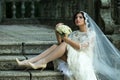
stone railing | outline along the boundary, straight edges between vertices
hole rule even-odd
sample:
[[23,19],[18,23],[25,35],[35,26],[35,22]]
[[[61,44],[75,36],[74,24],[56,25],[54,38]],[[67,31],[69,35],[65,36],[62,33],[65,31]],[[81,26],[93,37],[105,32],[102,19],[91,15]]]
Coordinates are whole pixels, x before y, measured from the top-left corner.
[[[93,3],[94,5],[94,0],[89,1],[85,0],[84,1],[80,0],[69,0],[71,1],[65,0],[0,0],[0,21],[2,21],[1,23],[5,22],[9,22],[10,23],[11,21],[18,22],[16,21],[21,22],[25,22],[23,21],[31,22],[29,21],[33,22],[37,21],[41,23],[44,22],[51,23],[53,21],[58,22],[60,21],[70,24],[69,20],[70,21],[71,21],[74,13],[77,11],[78,11],[82,10],[88,12],[93,18],[94,16],[94,11],[93,7],[94,9]],[[15,24],[14,22],[13,24]]]
[[36,5],[35,4],[39,3],[40,0],[1,0],[0,3],[0,11],[1,9],[0,13],[0,17],[1,21],[9,21],[7,22],[12,21],[20,21],[29,20],[29,21],[33,19],[36,19],[35,12],[36,14],[35,10],[36,12]]
[[[26,18],[25,14],[26,14],[26,10],[25,9],[28,7],[26,5],[27,5],[26,3],[29,3],[30,4],[29,7],[31,7],[31,9],[29,10],[30,16],[28,16],[29,18],[35,18],[35,15],[34,14],[35,14],[35,2],[39,2],[39,0],[4,0],[4,8],[6,8],[8,5],[10,10],[11,9],[12,10],[11,13],[12,13],[12,16],[11,16],[13,19],[16,19],[17,18],[17,14],[19,11],[17,11],[17,8],[19,8],[20,9],[19,7],[21,7],[21,10],[20,11],[21,11],[21,15],[20,18]],[[5,9],[6,11],[4,11],[5,14],[7,14],[7,10]],[[4,18],[8,18],[6,17],[7,15],[4,15]],[[21,5],[19,6],[19,5]],[[11,5],[11,6],[10,6]]]
[[[50,20],[48,21],[54,20],[58,20],[60,19],[67,20],[65,19],[70,20],[72,17],[74,12],[76,11],[77,1],[69,1],[59,0],[61,1],[57,0],[0,0],[0,22],[1,20],[5,22],[7,21],[9,22],[14,20],[15,21],[23,21],[25,20],[29,22],[31,20],[32,22],[35,22],[35,20]],[[34,18],[34,21],[33,20]]]

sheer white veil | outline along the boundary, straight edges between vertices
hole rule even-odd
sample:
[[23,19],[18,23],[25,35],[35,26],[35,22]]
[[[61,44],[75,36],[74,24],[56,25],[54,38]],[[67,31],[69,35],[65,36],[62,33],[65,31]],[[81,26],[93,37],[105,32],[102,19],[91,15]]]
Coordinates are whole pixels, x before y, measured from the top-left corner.
[[85,20],[87,27],[94,31],[96,33],[96,37],[94,49],[93,58],[93,65],[95,69],[96,74],[98,74],[98,77],[102,80],[120,80],[120,52],[108,39],[100,29],[98,25],[92,20],[88,14],[82,11],[84,15],[85,19]]

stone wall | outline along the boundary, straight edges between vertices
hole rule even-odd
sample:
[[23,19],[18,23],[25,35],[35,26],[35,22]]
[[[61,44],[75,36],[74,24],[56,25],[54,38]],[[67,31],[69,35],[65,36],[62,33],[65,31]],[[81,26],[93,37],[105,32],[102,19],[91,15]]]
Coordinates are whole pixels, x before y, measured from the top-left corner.
[[[102,31],[106,34],[113,44],[120,50],[120,25],[115,23],[117,22],[115,21],[117,21],[119,17],[118,15],[119,15],[117,10],[117,13],[114,9],[116,8],[112,6],[115,4],[111,1],[113,0],[100,0],[100,6],[99,10],[100,10],[99,14],[99,18],[98,22],[101,27]],[[117,17],[117,18],[114,17],[118,16]]]
[[120,24],[120,0],[111,0],[112,4],[111,3],[112,12],[112,16],[116,24]]

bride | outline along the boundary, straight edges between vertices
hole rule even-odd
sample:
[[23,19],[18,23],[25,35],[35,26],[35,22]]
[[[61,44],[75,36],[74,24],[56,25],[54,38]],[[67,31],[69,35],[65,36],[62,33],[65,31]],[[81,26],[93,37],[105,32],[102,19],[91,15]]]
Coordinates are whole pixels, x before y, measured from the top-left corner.
[[[73,19],[76,26],[77,26],[78,30],[74,31],[69,35],[65,35],[64,37],[61,37],[58,32],[56,32],[57,38],[59,45],[54,45],[49,48],[45,51],[37,56],[27,60],[21,61],[20,61],[16,58],[17,63],[21,66],[30,66],[34,69],[43,68],[45,68],[47,63],[56,59],[58,60],[58,69],[63,72],[68,79],[71,80],[100,80],[98,79],[105,80],[119,80],[120,78],[120,73],[119,69],[117,69],[115,64],[119,63],[120,57],[119,50],[115,48],[111,42],[109,41],[96,24],[89,16],[88,14],[82,11],[80,11],[75,14]],[[62,24],[58,24],[56,27],[59,25],[64,25]]]

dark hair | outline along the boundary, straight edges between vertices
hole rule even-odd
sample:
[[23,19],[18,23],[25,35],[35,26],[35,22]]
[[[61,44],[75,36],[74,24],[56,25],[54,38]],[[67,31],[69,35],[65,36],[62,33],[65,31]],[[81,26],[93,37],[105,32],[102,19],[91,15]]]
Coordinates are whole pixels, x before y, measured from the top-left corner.
[[73,17],[73,22],[75,25],[75,19],[77,14],[82,14],[82,15],[85,21],[84,13],[81,11],[78,12],[76,12]]

